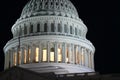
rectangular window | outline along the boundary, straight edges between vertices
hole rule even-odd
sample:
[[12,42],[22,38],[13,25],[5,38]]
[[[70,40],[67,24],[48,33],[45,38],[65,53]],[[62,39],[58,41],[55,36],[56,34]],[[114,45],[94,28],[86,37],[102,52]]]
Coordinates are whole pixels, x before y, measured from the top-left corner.
[[36,48],[35,60],[37,63],[39,60],[39,48]]
[[44,60],[41,61],[47,61],[47,49],[45,47],[43,50],[43,55],[42,59]]

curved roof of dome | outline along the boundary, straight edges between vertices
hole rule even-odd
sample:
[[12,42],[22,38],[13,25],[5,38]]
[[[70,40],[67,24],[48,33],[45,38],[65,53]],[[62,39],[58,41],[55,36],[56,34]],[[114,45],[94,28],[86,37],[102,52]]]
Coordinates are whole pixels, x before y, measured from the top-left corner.
[[21,16],[21,18],[25,18],[33,16],[50,15],[65,16],[65,17],[78,18],[78,14],[76,9],[72,3],[71,4],[70,0],[32,0],[28,2],[23,9]]

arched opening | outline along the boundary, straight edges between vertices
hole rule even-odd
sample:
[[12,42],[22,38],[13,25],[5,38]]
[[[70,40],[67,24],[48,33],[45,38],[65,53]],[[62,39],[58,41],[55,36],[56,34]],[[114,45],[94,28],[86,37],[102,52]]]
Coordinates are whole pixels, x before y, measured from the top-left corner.
[[48,27],[46,22],[44,25],[44,32],[47,32],[47,27]]

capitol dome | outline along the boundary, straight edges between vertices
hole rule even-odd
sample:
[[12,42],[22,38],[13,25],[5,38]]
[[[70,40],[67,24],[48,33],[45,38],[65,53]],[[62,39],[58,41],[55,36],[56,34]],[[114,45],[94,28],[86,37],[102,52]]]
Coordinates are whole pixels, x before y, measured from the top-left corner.
[[68,17],[77,19],[78,18],[78,14],[76,9],[73,5],[69,0],[30,0],[32,1],[28,2],[28,5],[27,3],[23,10],[21,16],[21,18],[26,18],[34,16],[40,16],[45,15],[54,16],[52,15],[59,16]]
[[79,17],[76,9],[72,3],[68,0],[30,0],[25,6],[20,17],[15,23],[12,27],[11,29],[13,36],[13,38],[9,41],[7,43],[4,48],[5,58],[5,64],[4,68],[7,69],[14,66],[18,66],[24,68],[40,73],[50,72],[54,72],[56,74],[78,73],[90,72],[94,72],[94,55],[95,49],[93,45],[90,41],[86,39],[87,27]]

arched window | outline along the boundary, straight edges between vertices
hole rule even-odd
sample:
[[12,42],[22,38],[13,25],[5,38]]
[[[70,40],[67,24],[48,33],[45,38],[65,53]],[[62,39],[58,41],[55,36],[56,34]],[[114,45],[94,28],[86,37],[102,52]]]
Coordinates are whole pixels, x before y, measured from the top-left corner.
[[40,24],[38,22],[37,27],[37,32],[40,32]]
[[62,32],[62,28],[60,22],[58,25],[58,32]]
[[77,28],[75,28],[75,35],[77,35]]
[[47,32],[47,23],[45,23],[44,26],[44,32]]
[[51,32],[55,32],[55,27],[54,23],[51,23]]
[[72,30],[73,30],[72,26],[70,26],[70,34],[74,33],[73,32]]
[[67,33],[68,33],[67,25],[65,23],[64,28],[64,32]]
[[33,33],[33,25],[31,23],[30,28],[30,33]]

